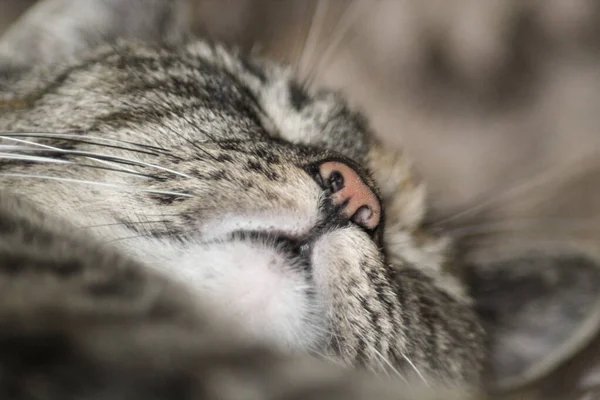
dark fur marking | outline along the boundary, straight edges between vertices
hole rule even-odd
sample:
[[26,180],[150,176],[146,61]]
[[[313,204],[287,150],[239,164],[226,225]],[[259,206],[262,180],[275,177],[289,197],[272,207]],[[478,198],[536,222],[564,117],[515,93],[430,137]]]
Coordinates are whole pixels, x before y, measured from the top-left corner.
[[[420,332],[422,336],[421,341],[423,346],[422,350],[426,353],[432,368],[440,371],[443,367],[442,361],[446,358],[442,356],[444,343],[440,343],[438,339],[439,331],[452,333],[452,328],[447,324],[447,320],[444,316],[439,314],[440,308],[438,303],[427,296],[420,296],[416,306],[418,307],[419,313],[423,322]],[[417,281],[415,286],[422,286],[429,278],[425,276],[417,271],[411,271],[407,270],[408,274],[424,281]],[[423,290],[418,287],[413,287],[412,290],[418,293]],[[449,303],[454,301],[448,298]],[[452,351],[455,349],[446,349]]]
[[[420,314],[411,312],[408,310],[418,310],[418,299],[416,298],[412,288],[407,286],[410,285],[410,280],[401,279],[404,271],[399,271],[394,279],[393,284],[396,286],[395,291],[397,297],[400,305],[399,313],[400,323],[404,331],[408,332],[412,332],[414,328],[419,326],[418,318]],[[414,341],[406,341],[406,347],[409,352],[416,350]],[[397,354],[394,352],[395,361],[399,363],[405,362],[402,353]]]
[[87,291],[94,296],[102,297],[115,296],[124,296],[133,297],[137,295],[141,287],[142,280],[139,271],[129,268],[119,270],[110,276],[106,280],[94,282],[87,285]]
[[279,164],[280,162],[280,157],[277,155],[272,153],[265,149],[259,148],[254,151],[253,154],[262,159],[269,164]]
[[310,99],[302,87],[298,83],[294,81],[289,82],[290,103],[294,108],[295,110],[300,111],[309,103]]
[[[67,366],[75,361],[72,347],[65,335],[45,333],[28,333],[20,332],[9,326],[2,326],[2,334],[0,334],[0,362],[2,366],[3,376],[0,392],[3,398],[17,398],[22,399],[31,398],[31,384],[41,380],[43,384],[51,367],[54,371],[53,375],[59,375],[65,393],[75,394],[74,388],[80,387],[82,377],[79,374],[85,374],[85,369],[70,372]],[[53,382],[53,387],[58,382]]]
[[160,205],[164,205],[166,206],[174,204],[176,202],[180,202],[184,200],[184,198],[179,196],[174,195],[170,195],[156,194],[150,193],[148,196],[155,201]]
[[[149,72],[156,71],[168,75],[161,79],[146,79],[146,75],[136,74],[137,79],[122,86],[120,91],[123,95],[132,96],[138,94],[143,95],[149,92],[159,92],[164,95],[175,96],[188,100],[189,105],[183,110],[174,108],[167,101],[163,102],[165,109],[169,109],[168,113],[161,116],[176,115],[185,119],[194,109],[200,107],[218,111],[217,114],[231,115],[239,119],[241,114],[249,119],[256,126],[257,134],[267,134],[261,130],[261,121],[257,112],[260,108],[259,104],[253,94],[237,80],[231,80],[229,74],[225,74],[214,66],[204,62],[192,63],[174,56],[165,57],[167,61],[159,63],[157,59],[142,57],[128,57],[121,61],[120,67],[135,67]],[[169,74],[170,62],[176,62],[192,71],[197,71],[206,78],[201,82],[190,76],[189,80]],[[148,118],[148,109],[143,114]],[[153,114],[156,108],[152,108]],[[174,61],[169,61],[171,57]]]
[[272,202],[277,201],[278,197],[278,196],[269,191],[264,194],[265,198],[266,199]]
[[124,289],[121,283],[112,281],[108,281],[106,282],[92,283],[87,286],[87,290],[92,296],[99,297],[108,297],[123,294]]
[[[383,338],[384,336],[381,327],[379,323],[381,316],[372,309],[367,300],[364,296],[361,300],[361,305],[367,313],[370,318],[371,327],[376,333],[375,338]],[[378,340],[376,339],[374,344],[377,344]]]
[[230,155],[222,153],[216,157],[216,161],[219,162],[232,162],[233,160],[233,159]]
[[46,231],[41,231],[38,227],[34,227],[30,221],[22,218],[16,220],[10,216],[0,215],[0,234],[5,235],[13,235],[19,228],[20,234],[20,239],[22,244],[31,244],[34,240],[36,245],[46,245],[52,242],[56,236]]
[[269,180],[273,181],[277,181],[281,179],[281,175],[274,171],[267,171],[266,170],[265,175]]
[[1,215],[0,218],[0,234],[5,235],[9,235],[15,232],[15,231],[20,224],[16,224],[18,223],[12,218]]
[[39,273],[47,272],[52,273],[62,278],[70,277],[78,273],[82,270],[82,266],[79,262],[72,260],[54,262],[50,260],[32,260],[31,255],[24,255],[2,254],[2,263],[0,263],[0,271],[7,274],[12,275],[28,271],[35,271]]
[[212,180],[216,181],[220,180],[224,180],[228,178],[228,175],[226,171],[222,170],[218,170],[216,171],[210,172],[207,177],[208,180]]
[[261,163],[255,161],[249,160],[247,163],[247,168],[250,170],[265,174],[267,172],[264,167]]
[[253,61],[245,57],[243,57],[240,59],[243,66],[246,70],[258,79],[259,79],[262,84],[265,84],[267,80],[267,76],[266,75],[260,66],[256,65],[257,64]]
[[22,255],[18,256],[12,255],[3,255],[2,263],[0,263],[0,271],[5,274],[11,275],[15,275],[23,270],[24,263],[30,263],[31,260]]
[[372,283],[375,289],[376,294],[379,301],[384,305],[390,320],[393,320],[392,315],[394,310],[394,306],[392,302],[384,295],[384,291],[389,288],[389,283],[394,281],[393,280],[392,272],[390,272],[390,268],[385,268],[384,276],[383,278],[376,275],[375,271],[371,270],[367,270],[367,275]]
[[360,337],[356,337],[357,341],[356,353],[355,360],[358,365],[364,365],[368,364],[368,360],[367,360],[365,352],[366,348],[366,343],[362,336],[358,336]]
[[221,141],[217,143],[219,147],[223,150],[228,151],[239,151],[239,146],[237,142],[238,141]]
[[242,179],[242,184],[246,189],[250,189],[254,188],[255,185],[254,184],[251,180],[245,179],[243,181]]

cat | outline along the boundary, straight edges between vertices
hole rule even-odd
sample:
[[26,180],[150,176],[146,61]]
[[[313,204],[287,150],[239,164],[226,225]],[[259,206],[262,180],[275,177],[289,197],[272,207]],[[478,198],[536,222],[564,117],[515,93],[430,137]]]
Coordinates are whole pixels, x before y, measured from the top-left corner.
[[[514,282],[510,268],[463,267],[448,238],[427,228],[425,186],[413,177],[408,156],[379,142],[364,117],[347,105],[343,96],[331,90],[308,91],[285,67],[193,37],[187,29],[188,1],[49,0],[38,3],[0,39],[0,126],[2,144],[0,214],[0,297],[0,392],[8,398],[263,398],[396,398],[407,395],[407,388],[426,386],[440,391],[457,388],[470,394],[489,386],[489,371],[494,379],[526,370],[562,341],[588,314],[567,317],[564,332],[544,338],[525,323],[513,327],[520,306],[544,297]],[[541,268],[520,268],[518,272],[539,282],[567,266],[583,265],[583,273],[571,290],[580,291],[578,306],[592,305],[599,277],[593,262],[543,262]],[[393,378],[385,381],[336,369],[332,364],[355,367]],[[538,348],[526,349],[511,345],[533,337],[540,339]],[[532,316],[544,320],[544,308],[537,308]],[[519,306],[507,308],[506,292]]]

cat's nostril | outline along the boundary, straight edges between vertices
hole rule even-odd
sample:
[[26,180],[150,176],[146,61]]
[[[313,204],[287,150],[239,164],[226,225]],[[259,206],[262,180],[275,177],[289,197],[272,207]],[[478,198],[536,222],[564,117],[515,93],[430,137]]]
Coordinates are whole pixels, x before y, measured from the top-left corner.
[[353,221],[359,224],[363,225],[368,223],[373,214],[373,212],[370,207],[366,206],[361,206],[358,210],[354,215],[353,217]]
[[367,185],[356,171],[344,163],[336,161],[329,161],[319,165],[319,174],[322,181],[327,183],[332,193],[331,197],[335,205],[340,206],[342,214],[347,218],[368,229],[374,229],[379,225],[381,217],[381,205],[379,200],[371,188]]
[[332,192],[337,192],[342,189],[343,189],[344,185],[344,180],[343,176],[340,172],[336,171],[335,171],[333,172],[332,172],[328,179],[328,182]]

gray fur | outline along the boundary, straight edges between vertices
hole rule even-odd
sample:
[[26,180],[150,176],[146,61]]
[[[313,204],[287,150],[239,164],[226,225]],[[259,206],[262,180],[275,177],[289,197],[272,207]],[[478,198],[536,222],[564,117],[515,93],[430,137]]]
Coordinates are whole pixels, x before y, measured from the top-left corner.
[[[155,392],[174,398],[240,398],[240,392],[228,392],[215,382],[243,381],[238,390],[251,390],[259,398],[347,398],[390,390],[388,398],[399,398],[395,388],[361,380],[346,386],[352,378],[309,360],[284,358],[282,354],[312,352],[340,363],[394,375],[411,383],[479,389],[486,358],[484,331],[460,278],[446,238],[430,233],[423,224],[426,190],[412,176],[406,156],[384,147],[372,134],[364,117],[347,106],[342,96],[330,91],[306,92],[287,69],[202,41],[188,41],[185,23],[185,1],[154,0],[140,8],[136,0],[96,1],[54,0],[41,2],[0,41],[0,76],[5,77],[0,99],[0,181],[3,194],[0,198],[0,281],[7,289],[0,291],[0,328],[0,367],[10,383],[32,380],[48,398],[63,398],[74,392],[84,398],[145,398]],[[218,275],[223,268],[243,271],[262,250],[286,265],[285,273],[299,281],[303,309],[288,320],[298,331],[273,326],[253,325],[206,288],[211,277],[188,267],[197,264]],[[369,233],[340,217],[311,173],[315,164],[331,158],[344,161],[357,169],[383,202],[385,224]],[[28,361],[26,350],[42,342],[49,359]],[[244,259],[227,264],[228,256],[242,248]],[[27,398],[26,388],[17,384],[13,398]],[[76,384],[64,377],[82,373]],[[33,365],[38,361],[48,368],[36,371]],[[158,384],[156,376],[168,376]]]
[[[309,174],[310,165],[329,158],[346,159],[368,176],[369,161],[377,147],[362,116],[348,108],[340,96],[332,92],[306,93],[285,68],[242,56],[203,41],[177,45],[117,41],[94,50],[68,64],[11,74],[19,78],[11,85],[0,121],[0,132],[67,133],[77,136],[41,138],[5,136],[2,142],[12,155],[21,155],[21,160],[5,159],[0,171],[4,190],[34,202],[41,211],[67,220],[117,251],[171,275],[177,275],[178,261],[169,251],[182,252],[190,242],[210,250],[240,242],[251,249],[269,245],[276,235],[294,236],[313,248],[308,256],[301,255],[293,263],[310,265],[301,275],[308,285],[309,307],[299,331],[308,338],[282,344],[291,351],[310,350],[347,363],[429,382],[477,385],[483,362],[482,332],[464,297],[444,288],[434,277],[398,257],[390,265],[380,248],[382,236],[394,234],[379,231],[370,236],[335,215],[323,191]],[[229,214],[249,220],[255,227],[218,236],[213,229],[226,225]],[[287,218],[290,212],[307,227],[262,226],[259,215]],[[328,259],[330,249],[349,249]],[[47,158],[24,163],[23,156]],[[114,186],[103,187],[78,181],[106,183]],[[366,178],[372,186],[376,185],[374,178]],[[116,140],[107,143],[97,138]]]

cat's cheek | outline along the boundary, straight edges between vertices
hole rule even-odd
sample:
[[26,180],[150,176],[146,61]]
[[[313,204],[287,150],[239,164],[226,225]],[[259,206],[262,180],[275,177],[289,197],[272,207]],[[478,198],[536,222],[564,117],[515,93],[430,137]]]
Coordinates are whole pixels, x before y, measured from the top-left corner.
[[335,352],[346,362],[352,363],[357,356],[357,349],[363,346],[364,356],[368,358],[376,358],[375,342],[370,341],[376,337],[365,337],[364,332],[372,332],[374,328],[368,312],[364,312],[367,306],[371,312],[380,316],[382,335],[392,334],[384,317],[387,313],[378,299],[379,295],[375,286],[376,280],[386,284],[380,277],[383,266],[377,247],[365,232],[354,226],[344,228],[323,234],[314,244],[311,256],[315,288],[322,298],[329,330],[337,336]]
[[320,330],[322,315],[318,308],[318,301],[314,295],[306,274],[306,267],[269,245],[242,240],[236,241],[207,244],[192,245],[185,249],[184,254],[173,267],[173,271],[181,281],[224,317],[231,320],[239,326],[240,332],[246,338],[288,349],[305,349],[313,347],[320,341]]
[[313,278],[318,289],[331,296],[335,294],[334,292],[341,291],[346,294],[348,281],[355,280],[354,284],[359,285],[359,289],[368,290],[369,284],[365,274],[367,270],[381,265],[382,263],[377,247],[367,234],[358,227],[351,226],[323,234],[314,244],[311,259],[313,271]]

